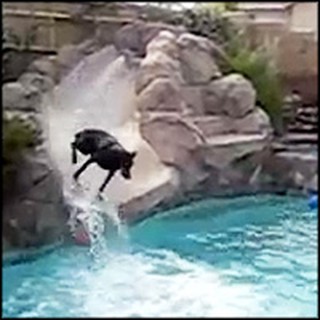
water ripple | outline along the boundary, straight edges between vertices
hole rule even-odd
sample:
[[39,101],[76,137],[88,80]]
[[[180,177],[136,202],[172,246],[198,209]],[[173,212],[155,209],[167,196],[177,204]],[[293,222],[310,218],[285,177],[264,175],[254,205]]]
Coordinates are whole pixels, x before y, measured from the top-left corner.
[[[249,197],[236,200],[211,201],[194,204],[146,221],[130,229],[130,249],[125,252],[109,251],[96,260],[90,260],[86,249],[77,247],[62,248],[47,256],[28,264],[4,268],[3,310],[4,316],[17,317],[198,317],[282,317],[313,317],[317,315],[317,217],[306,211],[301,199],[269,197]],[[220,213],[213,216],[207,211]],[[188,219],[183,218],[187,211]]]

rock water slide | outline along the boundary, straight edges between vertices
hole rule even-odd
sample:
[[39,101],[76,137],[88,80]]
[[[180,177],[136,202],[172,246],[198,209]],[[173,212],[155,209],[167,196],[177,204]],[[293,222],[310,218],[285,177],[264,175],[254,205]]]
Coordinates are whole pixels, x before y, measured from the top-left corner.
[[[225,56],[219,47],[208,39],[194,35],[167,25],[140,21],[123,27],[115,33],[112,46],[106,47],[102,32],[78,45],[70,45],[61,49],[55,59],[42,59],[32,63],[18,81],[3,86],[3,106],[9,112],[20,113],[35,124],[43,141],[26,161],[17,180],[23,202],[6,204],[5,222],[16,224],[14,234],[21,246],[25,245],[50,243],[64,233],[66,213],[63,209],[62,180],[65,196],[82,201],[81,206],[88,208],[107,173],[94,165],[88,168],[80,178],[81,185],[80,194],[72,188],[72,175],[85,158],[80,158],[77,166],[72,166],[70,144],[76,131],[89,127],[104,129],[114,134],[129,151],[138,151],[133,172],[133,180],[127,181],[116,175],[103,194],[111,201],[99,203],[120,205],[120,216],[130,223],[146,216],[150,210],[163,205],[168,206],[197,197],[258,192],[283,192],[290,187],[316,185],[317,178],[316,159],[302,159],[274,151],[271,147],[272,129],[268,115],[256,105],[256,93],[251,83],[240,74],[221,74],[217,63]],[[130,59],[130,51],[142,59]],[[48,98],[43,105],[42,98],[45,92]],[[57,170],[61,173],[63,179],[58,179]],[[60,84],[51,90],[58,79]],[[127,60],[119,52],[126,53]],[[114,222],[119,217],[113,214]],[[52,167],[52,157],[56,168]],[[28,237],[23,236],[25,229]]]
[[139,130],[138,114],[136,109],[134,88],[136,69],[128,67],[124,56],[117,53],[113,46],[108,46],[82,60],[74,69],[55,89],[48,99],[47,108],[49,122],[48,126],[49,148],[56,166],[63,176],[65,196],[74,202],[75,197],[80,197],[83,204],[83,197],[87,198],[87,204],[96,197],[99,187],[108,173],[93,163],[81,176],[79,180],[85,192],[77,193],[73,186],[72,175],[85,158],[81,156],[77,165],[71,165],[71,149],[70,144],[76,132],[85,128],[94,128],[104,130],[114,135],[128,151],[137,151],[137,155],[132,172],[132,180],[125,180],[119,175],[115,176],[104,191],[103,195],[112,203],[118,206],[143,195],[162,186],[172,179],[172,172],[161,163],[152,148],[141,137]]

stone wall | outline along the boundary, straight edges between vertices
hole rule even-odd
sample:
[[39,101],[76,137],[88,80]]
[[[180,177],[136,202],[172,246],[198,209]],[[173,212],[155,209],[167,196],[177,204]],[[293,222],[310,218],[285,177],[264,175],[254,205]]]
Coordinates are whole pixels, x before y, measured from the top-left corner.
[[3,110],[9,118],[13,116],[18,116],[30,124],[36,134],[36,146],[24,154],[20,161],[11,189],[4,195],[3,204],[3,236],[7,244],[6,249],[13,247],[24,248],[38,246],[56,241],[64,234],[67,215],[64,204],[61,178],[55,168],[47,151],[44,116],[42,108],[42,100],[45,93],[53,89],[54,85],[54,65],[48,60],[41,59],[31,64],[16,82],[8,82],[2,86],[2,104]]
[[98,7],[96,10],[92,9],[88,12],[82,11],[86,8],[86,4],[77,3],[59,2],[45,3],[47,2],[32,2],[27,4],[22,2],[3,2],[3,28],[10,28],[22,39],[26,38],[26,33],[30,31],[30,27],[37,25],[41,26],[36,30],[36,38],[31,46],[53,51],[59,50],[62,46],[70,44],[78,44],[92,35],[98,22],[104,29],[106,34],[108,31],[108,37],[107,42],[112,43],[114,32],[127,23],[132,21],[133,16],[127,13],[119,5],[119,14],[110,16],[110,12],[102,7]]

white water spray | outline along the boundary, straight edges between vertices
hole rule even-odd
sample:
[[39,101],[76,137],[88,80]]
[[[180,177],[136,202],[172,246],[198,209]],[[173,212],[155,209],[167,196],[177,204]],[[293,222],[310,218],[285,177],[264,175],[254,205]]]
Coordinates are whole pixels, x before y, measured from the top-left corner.
[[[65,195],[77,206],[81,206],[88,216],[94,215],[92,208],[84,203],[95,203],[119,229],[123,235],[124,230],[120,222],[117,209],[118,205],[143,193],[161,184],[169,178],[170,171],[161,164],[157,156],[150,146],[141,138],[135,101],[136,97],[134,88],[136,69],[127,67],[124,56],[119,55],[113,46],[108,46],[98,52],[87,57],[77,65],[73,71],[64,79],[47,98],[46,105],[48,124],[49,149],[56,165],[63,177]],[[104,192],[103,196],[107,201],[95,201],[98,190],[108,172],[104,171],[96,165],[91,165],[80,177],[81,188],[86,191],[81,194],[74,192],[72,176],[75,171],[84,160],[82,156],[77,166],[73,166],[71,162],[71,149],[70,144],[74,138],[74,134],[85,128],[101,129],[113,134],[128,151],[134,151],[138,152],[132,172],[132,180],[127,181],[117,175],[110,182]]]

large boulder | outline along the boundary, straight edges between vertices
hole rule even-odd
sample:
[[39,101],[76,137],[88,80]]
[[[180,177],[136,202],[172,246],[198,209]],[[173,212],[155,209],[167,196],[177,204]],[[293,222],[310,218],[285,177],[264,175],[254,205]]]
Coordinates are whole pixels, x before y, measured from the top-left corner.
[[242,118],[236,119],[234,119],[234,126],[235,132],[237,132],[241,134],[254,134],[256,133],[271,134],[273,130],[271,124],[269,116],[268,116],[264,110],[259,107],[255,107],[253,111],[249,113]]
[[181,87],[181,94],[188,110],[188,114],[195,117],[204,115],[204,111],[202,95],[202,87],[204,86],[195,86],[184,84]]
[[184,33],[178,38],[177,42],[179,46],[180,50],[180,56],[182,73],[184,78],[188,84],[202,84],[221,77],[221,73],[214,59],[213,52],[214,46],[208,39],[187,33]]
[[135,88],[137,94],[140,94],[151,82],[157,78],[168,78],[179,84],[183,82],[180,71],[180,65],[178,61],[171,58],[171,57],[160,51],[156,51],[148,54],[146,58],[142,60],[140,68],[136,79]]
[[18,81],[26,88],[32,86],[36,88],[41,92],[45,93],[51,91],[54,87],[55,84],[53,80],[49,76],[42,74],[41,74],[34,72],[29,72],[22,74]]
[[232,134],[221,135],[212,137],[206,141],[206,143],[202,145],[201,151],[204,158],[205,163],[209,166],[215,168],[219,170],[226,170],[233,162],[246,156],[252,154],[259,152],[268,146],[269,142],[268,136],[264,134],[252,134],[248,135]]
[[136,81],[136,93],[140,94],[142,90],[146,88],[151,82],[158,78],[164,78],[171,79],[171,82],[179,86],[183,81],[181,74],[180,65],[178,58],[178,48],[176,42],[176,38],[174,34],[168,31],[160,31],[158,35],[154,37],[147,47],[147,56],[142,60]]
[[25,86],[19,82],[11,82],[3,85],[2,88],[2,105],[3,109],[14,110],[27,111],[25,112],[32,111],[37,111],[39,110],[42,98],[41,99],[41,94],[38,89],[34,86]]
[[28,66],[27,70],[28,72],[42,74],[40,75],[46,76],[52,79],[55,79],[56,75],[56,71],[54,62],[51,59],[47,58],[42,58],[34,61]]
[[141,21],[137,21],[133,23],[126,25],[116,32],[114,38],[114,42],[116,49],[120,51],[128,49],[136,53],[136,55],[143,57],[146,53],[146,49],[147,45],[160,31],[165,30],[169,31],[177,35],[183,33],[184,29],[176,27],[162,23],[148,23]]
[[177,39],[175,35],[172,32],[168,31],[160,31],[157,36],[152,39],[147,46],[146,50],[147,54],[149,54],[155,51],[160,51],[164,53],[174,59],[178,59],[179,57],[179,49],[177,43]]
[[[39,184],[41,187],[48,176],[54,171],[52,166],[51,161],[43,145],[40,145],[32,150],[25,152],[19,164],[18,171],[18,178],[14,186],[15,190],[15,194],[24,195],[28,194],[32,194],[32,200],[36,200],[34,197],[34,191],[33,187]],[[41,190],[37,190],[44,194],[41,196],[41,200],[46,200],[46,198],[52,198],[48,188],[45,190]],[[51,186],[47,186],[52,190],[57,186],[54,182]]]
[[64,234],[67,218],[62,191],[62,183],[61,178],[51,163],[50,159],[44,147],[39,146],[35,149],[23,155],[25,156],[20,160],[19,166],[15,175],[15,182],[10,190],[10,194],[6,194],[5,201],[3,208],[3,217],[4,227],[3,232],[5,237],[12,247],[23,247],[38,246],[53,242],[59,239]]
[[181,116],[177,113],[170,113],[166,114],[152,114],[148,117],[145,117],[140,124],[141,133],[143,137],[154,149],[163,163],[177,167],[183,167],[186,162],[189,155],[189,151],[193,151],[199,147],[199,145],[204,143],[205,139],[201,132],[192,124],[181,118]]
[[181,112],[184,107],[184,102],[180,93],[180,86],[169,78],[157,78],[149,84],[140,94],[137,99],[137,105],[138,109],[142,112],[149,111],[157,111],[155,112],[170,111]]
[[207,174],[203,167],[203,163],[200,155],[198,151],[199,147],[205,142],[205,138],[196,126],[184,119],[177,113],[171,113],[164,114],[152,113],[147,117],[143,117],[140,126],[141,134],[146,141],[150,144],[164,164],[175,168],[180,173],[180,186],[181,190],[189,190],[193,188],[206,178]]
[[192,121],[201,131],[205,137],[212,137],[214,136],[227,134],[236,133],[235,125],[234,123],[234,119],[231,118],[227,116],[193,116],[195,117],[190,117],[190,121]]
[[244,117],[235,119],[229,116],[223,115],[191,116],[190,115],[190,120],[199,128],[206,137],[212,137],[217,135],[230,134],[264,134],[269,135],[272,133],[272,129],[269,117],[261,108],[255,106],[255,109]]
[[204,107],[206,114],[217,115],[227,115],[234,118],[241,118],[253,110],[255,106],[256,93],[251,83],[240,74],[232,74],[209,83],[203,90],[203,97]]
[[4,236],[8,244],[7,249],[20,248],[28,248],[37,246],[41,246],[55,242],[61,239],[61,235],[65,232],[65,228],[67,220],[67,216],[65,211],[62,196],[59,203],[51,203],[35,201],[24,199],[9,206],[4,206],[3,229]]

